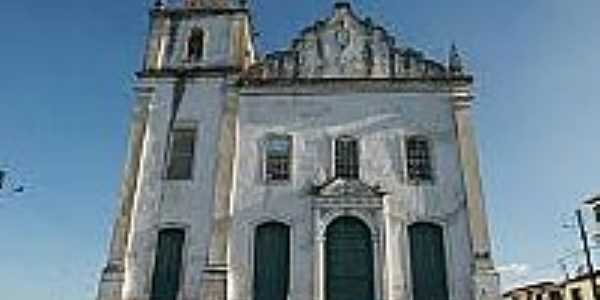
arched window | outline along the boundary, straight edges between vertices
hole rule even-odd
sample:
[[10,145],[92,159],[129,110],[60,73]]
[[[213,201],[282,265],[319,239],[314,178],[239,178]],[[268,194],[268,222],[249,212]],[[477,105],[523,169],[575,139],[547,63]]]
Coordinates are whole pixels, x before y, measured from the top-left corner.
[[417,223],[409,227],[410,249],[410,261],[411,265],[413,300],[448,300],[446,257],[443,229],[439,225],[428,223]]
[[358,140],[352,137],[348,136],[343,136],[336,139],[334,148],[335,154],[335,177],[339,178],[348,179],[359,179],[359,155]]
[[289,291],[290,265],[290,230],[288,226],[281,223],[271,222],[258,226],[255,233],[254,258],[254,300],[287,300]]
[[193,62],[200,61],[204,58],[204,42],[205,37],[204,35],[204,31],[200,29],[193,29],[188,40],[187,48],[188,52],[188,59]]
[[183,229],[174,229],[164,229],[159,232],[158,239],[158,244],[156,249],[154,271],[152,281],[151,300],[177,300],[180,284],[181,269],[183,249],[185,238],[185,233]]
[[417,184],[423,182],[429,182],[433,181],[433,170],[432,168],[430,143],[426,137],[422,136],[409,136],[406,141],[406,151],[407,175],[410,182]]

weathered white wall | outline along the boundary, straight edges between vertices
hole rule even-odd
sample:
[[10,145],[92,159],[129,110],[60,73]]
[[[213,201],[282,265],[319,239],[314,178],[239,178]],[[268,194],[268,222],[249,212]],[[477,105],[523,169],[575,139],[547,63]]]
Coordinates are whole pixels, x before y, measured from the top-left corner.
[[[199,67],[222,67],[241,66],[247,62],[242,61],[246,58],[250,59],[253,54],[249,49],[248,17],[246,13],[240,12],[233,12],[225,14],[207,14],[192,12],[185,13],[183,12],[155,11],[156,16],[153,20],[153,26],[148,43],[146,68],[153,69],[165,69]],[[203,59],[199,61],[190,61],[187,56],[188,47],[187,43],[193,29],[201,29],[204,33],[204,52]]]
[[[125,264],[123,297],[118,299],[100,294],[100,300],[148,300],[159,228],[180,227],[186,230],[180,299],[199,300],[203,294],[220,299],[226,294],[218,287],[227,271],[227,300],[251,300],[252,296],[254,229],[263,222],[280,221],[292,228],[291,299],[318,300],[319,246],[317,227],[323,223],[308,192],[318,173],[332,177],[332,142],[338,135],[352,135],[360,139],[361,180],[370,185],[381,185],[388,193],[372,218],[367,218],[377,240],[375,259],[382,261],[375,269],[378,300],[411,300],[410,260],[407,227],[418,221],[438,223],[445,229],[449,289],[452,300],[473,300],[473,247],[470,232],[483,232],[483,208],[476,211],[477,222],[470,229],[463,178],[464,165],[473,166],[469,178],[479,180],[476,165],[461,162],[456,133],[456,109],[450,89],[455,83],[443,65],[430,60],[411,48],[396,45],[383,29],[353,14],[347,5],[338,5],[329,20],[308,27],[290,49],[267,57],[242,76],[241,87],[230,86],[225,78],[229,67],[244,67],[253,62],[248,14],[241,12],[228,12],[221,15],[205,15],[196,11],[154,11],[144,70],[139,83],[152,91],[141,152]],[[173,70],[192,70],[195,76],[206,70],[205,79],[186,77],[184,95],[173,125],[197,128],[193,181],[164,181],[175,77]],[[287,133],[294,137],[292,181],[282,184],[266,184],[263,178],[263,142],[270,133]],[[404,139],[414,133],[431,138],[435,179],[432,185],[413,186],[406,181]],[[205,59],[199,62],[186,61],[187,39],[193,27],[206,31]],[[486,281],[480,286],[494,286],[495,274],[476,277],[475,281]],[[221,281],[206,291],[201,284],[213,275]],[[295,78],[292,87],[277,87],[281,78]],[[473,146],[463,156],[476,157]],[[105,294],[119,289],[106,286]],[[344,81],[339,78],[355,78],[356,82]],[[204,270],[211,263],[210,277]],[[477,241],[487,241],[486,234]],[[228,159],[234,160],[232,171]],[[255,82],[266,86],[256,88]]]
[[173,82],[150,82],[157,85],[156,95],[151,104],[149,129],[147,133],[144,157],[139,190],[136,196],[136,206],[134,210],[134,219],[127,260],[126,277],[123,299],[148,299],[150,291],[156,244],[158,231],[162,228],[176,227],[185,229],[186,235],[183,258],[182,299],[199,299],[203,271],[206,264],[212,226],[215,188],[215,177],[218,135],[225,94],[224,79],[197,79],[187,81],[186,90],[174,123],[174,127],[197,128],[197,135],[192,181],[175,181],[163,180],[166,168],[167,135],[170,125]]
[[[375,224],[386,230],[385,245],[385,288],[388,292],[384,299],[407,299],[410,294],[410,282],[407,225],[419,221],[430,221],[442,225],[446,231],[449,287],[452,299],[471,299],[471,253],[464,192],[459,163],[451,99],[448,94],[384,94],[342,93],[335,95],[277,95],[243,94],[240,99],[239,118],[238,158],[236,166],[236,184],[232,201],[233,229],[230,241],[230,266],[229,295],[232,300],[251,299],[253,270],[253,236],[255,227],[266,221],[279,221],[290,225],[292,229],[291,297],[295,299],[313,299],[313,262],[315,258],[311,206],[308,188],[320,168],[332,177],[332,141],[336,136],[348,134],[360,138],[361,179],[368,184],[380,183],[389,193],[384,202],[385,224]],[[294,136],[292,178],[291,183],[270,185],[265,183],[262,176],[262,143],[269,133],[286,133]],[[413,186],[407,183],[404,176],[404,159],[403,140],[409,134],[423,134],[432,140],[435,181],[434,185]]]

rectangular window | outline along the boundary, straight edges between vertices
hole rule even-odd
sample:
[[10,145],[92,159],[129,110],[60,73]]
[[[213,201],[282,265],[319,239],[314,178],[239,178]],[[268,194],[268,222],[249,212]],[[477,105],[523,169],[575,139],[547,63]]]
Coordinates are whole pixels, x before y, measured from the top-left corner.
[[200,29],[197,28],[193,29],[189,38],[187,48],[188,46],[188,59],[193,62],[202,61],[204,54],[204,31]]
[[192,179],[194,154],[195,144],[196,130],[192,129],[175,129],[171,134],[171,140],[169,154],[169,159],[167,173],[167,179],[172,180],[187,180]]
[[270,182],[275,181],[286,181],[290,180],[291,159],[292,147],[292,140],[291,136],[285,135],[273,135],[268,138],[265,151],[266,153],[265,157],[266,161],[265,169],[266,173],[266,180]]
[[428,140],[424,137],[418,136],[408,137],[406,144],[407,173],[409,181],[415,183],[426,182],[430,182],[433,180],[432,167],[430,153],[431,149],[430,149]]
[[341,137],[335,140],[335,175],[337,178],[350,179],[359,179],[359,155],[358,142],[356,139],[349,137]]

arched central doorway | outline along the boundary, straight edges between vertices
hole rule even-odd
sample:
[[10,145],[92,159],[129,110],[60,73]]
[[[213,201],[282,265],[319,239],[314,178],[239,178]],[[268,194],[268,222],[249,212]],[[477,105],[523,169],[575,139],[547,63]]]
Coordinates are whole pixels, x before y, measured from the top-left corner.
[[327,229],[325,250],[326,258],[325,271],[326,275],[325,284],[325,290],[326,300],[374,300],[373,252],[370,229],[359,219],[352,217],[340,217],[332,222]]

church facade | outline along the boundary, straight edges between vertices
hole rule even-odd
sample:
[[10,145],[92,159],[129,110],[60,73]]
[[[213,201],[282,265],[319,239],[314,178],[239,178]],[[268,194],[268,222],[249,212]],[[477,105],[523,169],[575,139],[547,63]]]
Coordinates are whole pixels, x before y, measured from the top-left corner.
[[286,50],[259,56],[254,52],[252,16],[245,1],[191,0],[179,4],[157,3],[150,13],[151,24],[142,71],[137,73],[136,98],[119,205],[106,265],[102,272],[97,300],[493,300],[499,299],[498,277],[493,263],[471,115],[473,77],[465,71],[458,52],[453,46],[447,62],[438,62],[409,46],[398,42],[384,28],[354,12],[349,2],[336,2],[330,15],[301,30]]

